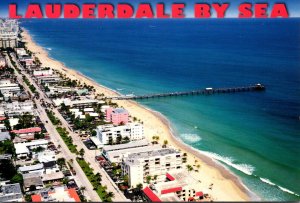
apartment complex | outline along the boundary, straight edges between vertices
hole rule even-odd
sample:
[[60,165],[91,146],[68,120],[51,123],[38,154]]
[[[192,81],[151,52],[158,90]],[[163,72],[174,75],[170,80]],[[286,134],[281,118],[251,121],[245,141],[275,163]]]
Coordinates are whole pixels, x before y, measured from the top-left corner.
[[111,124],[98,126],[96,130],[97,134],[97,137],[102,144],[104,145],[116,142],[118,138],[123,138],[127,137],[128,138],[132,141],[144,139],[145,138],[144,133],[144,129],[143,124],[139,123],[128,123],[128,124],[120,126],[115,126]]
[[171,170],[182,169],[182,157],[180,152],[174,149],[164,148],[165,149],[160,149],[149,151],[137,153],[133,153],[129,154],[123,158],[122,165],[122,170],[124,175],[128,175],[129,179],[129,186],[134,187],[139,184],[146,182],[146,176],[156,176],[157,180],[160,181],[164,179],[167,172]]

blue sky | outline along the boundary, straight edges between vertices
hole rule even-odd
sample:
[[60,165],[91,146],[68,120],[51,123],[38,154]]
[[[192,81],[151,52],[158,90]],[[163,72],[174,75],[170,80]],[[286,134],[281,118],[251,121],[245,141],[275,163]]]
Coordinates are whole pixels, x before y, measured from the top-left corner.
[[193,12],[193,7],[194,3],[204,3],[202,2],[210,3],[214,2],[215,3],[231,3],[228,12],[226,13],[226,17],[236,17],[238,13],[238,4],[249,2],[254,3],[269,3],[271,7],[275,3],[285,3],[289,11],[290,17],[300,17],[300,0],[217,0],[213,1],[209,0],[0,0],[0,17],[8,17],[8,5],[11,3],[16,3],[18,6],[18,11],[19,9],[21,14],[25,7],[26,8],[29,3],[38,3],[42,4],[49,3],[75,3],[79,4],[84,3],[115,3],[120,2],[125,3],[129,3],[133,5],[140,3],[154,3],[152,4],[159,3],[164,3],[169,6],[172,3],[186,3],[186,8],[185,13],[190,17]]

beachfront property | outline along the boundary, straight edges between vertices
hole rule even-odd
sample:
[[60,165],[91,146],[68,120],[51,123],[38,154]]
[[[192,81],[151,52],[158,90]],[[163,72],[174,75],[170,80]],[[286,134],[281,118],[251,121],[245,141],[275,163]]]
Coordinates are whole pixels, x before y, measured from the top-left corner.
[[135,187],[139,184],[145,183],[147,176],[155,176],[157,181],[163,181],[167,172],[171,170],[175,170],[182,169],[182,157],[180,152],[174,149],[164,148],[165,149],[160,149],[144,152],[136,153],[132,153],[124,156],[122,163],[122,170],[124,175],[128,175],[129,178],[128,183],[130,187]]
[[26,68],[30,67],[34,65],[34,60],[31,56],[27,55],[22,55],[24,56],[19,56],[19,60],[21,64],[25,66]]
[[52,100],[55,105],[55,106],[59,106],[63,103],[67,106],[71,108],[76,108],[80,109],[89,108],[96,104],[102,103],[104,101],[100,101],[98,100],[92,99],[85,97],[80,97],[80,99],[78,100],[73,100],[69,98],[56,99]]
[[23,56],[27,56],[27,53],[25,49],[23,48],[15,48],[15,51],[17,55],[19,58]]
[[61,80],[62,82],[62,78],[57,75],[43,75],[39,76],[35,76],[36,79],[38,84],[46,84],[44,85],[56,84],[60,82]]
[[42,192],[35,194],[31,196],[32,200],[32,202],[81,202],[79,197],[75,189],[71,188],[69,189],[62,186],[61,187],[57,187],[53,188],[53,190]]
[[113,108],[111,107],[106,109],[106,121],[109,122],[113,123],[114,125],[127,124],[129,120],[129,114],[127,110],[123,108]]
[[0,48],[14,48],[18,46],[18,38],[19,28],[18,23],[16,20],[6,19],[0,19]]
[[0,185],[0,202],[21,202],[25,201],[23,199],[22,191],[19,183],[16,183],[12,184]]
[[187,171],[181,170],[175,171],[170,171],[165,174],[165,181],[151,184],[143,189],[144,194],[145,194],[149,201],[157,202],[161,202],[186,201],[193,201],[198,200],[203,198],[204,193],[200,190],[201,186],[199,182],[191,176]]
[[71,92],[75,92],[79,95],[86,94],[88,94],[88,89],[82,89],[70,87],[62,86],[54,86],[44,85],[47,86],[48,90],[46,93],[49,97],[50,96],[57,94],[61,94]]
[[96,130],[97,134],[98,135],[96,135],[102,145],[112,144],[116,142],[117,142],[117,140],[121,141],[123,139],[127,137],[127,139],[133,141],[137,140],[141,140],[145,138],[144,133],[144,129],[143,124],[139,123],[128,123],[128,124],[120,126],[115,126],[111,124],[104,125],[98,126]]
[[4,112],[7,116],[16,116],[21,115],[26,113],[30,114],[34,114],[34,105],[32,101],[30,100],[22,102],[16,101],[14,101],[10,103],[0,103],[0,112]]
[[143,140],[128,142],[130,143],[115,145],[110,145],[104,146],[102,150],[102,154],[109,162],[113,163],[117,163],[117,164],[121,163],[123,159],[127,154],[134,153],[146,152],[159,149],[161,149],[163,148],[159,145],[150,145],[148,141],[144,139]]
[[37,77],[38,76],[49,76],[53,75],[53,70],[51,69],[43,69],[39,70],[34,70],[33,72],[33,76]]

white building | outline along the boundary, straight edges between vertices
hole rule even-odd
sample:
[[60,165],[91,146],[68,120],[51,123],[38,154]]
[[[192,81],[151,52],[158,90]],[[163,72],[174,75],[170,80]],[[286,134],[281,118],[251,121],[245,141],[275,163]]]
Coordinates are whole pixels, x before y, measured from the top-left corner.
[[0,111],[4,111],[8,116],[19,115],[27,113],[32,114],[34,113],[34,106],[33,101],[29,100],[28,101],[22,102],[14,101],[10,103],[1,103],[0,106]]
[[14,183],[16,184],[8,184],[0,186],[0,202],[21,202],[25,201],[23,199],[22,191],[19,183]]
[[122,170],[124,175],[128,175],[129,179],[129,186],[134,187],[139,184],[146,182],[146,177],[149,176],[154,177],[156,175],[157,181],[161,181],[165,179],[166,173],[171,170],[177,170],[182,168],[182,157],[180,152],[174,149],[164,148],[162,149],[155,150],[144,152],[136,153],[132,153],[125,156],[122,161]]
[[23,48],[15,48],[15,50],[18,56],[21,56],[19,57],[27,55],[27,53],[25,49]]
[[17,39],[18,37],[19,28],[18,23],[16,20],[12,20],[10,19],[4,20],[0,19],[0,48],[13,48],[17,47],[18,43]]
[[106,125],[98,126],[96,130],[98,138],[103,145],[109,144],[111,139],[112,142],[116,142],[118,137],[124,138],[127,137],[132,141],[144,139],[145,138],[143,124],[137,123],[128,123],[128,124],[120,126],[115,126],[111,124]]
[[36,148],[40,146],[40,147],[47,148],[48,142],[48,140],[45,140],[42,139],[38,140],[34,140],[30,142],[20,143],[13,144],[16,150],[16,154],[18,158],[25,157],[26,157],[30,154],[30,150]]
[[43,69],[45,70],[41,69],[43,70],[34,70],[33,73],[34,76],[51,76],[53,74],[53,70],[51,69]]
[[9,80],[7,79],[3,80],[1,80],[0,83],[0,90],[2,94],[4,94],[8,92],[15,93],[20,92],[20,88],[19,84],[13,83]]
[[157,201],[166,202],[170,202],[177,201],[175,202],[183,201],[187,202],[190,201],[194,201],[199,199],[203,199],[204,192],[200,189],[204,187],[185,170],[178,170],[176,171],[171,171],[166,173],[165,180],[161,182],[157,183],[153,183],[143,189],[143,191],[148,198],[148,201],[152,201],[159,202]]

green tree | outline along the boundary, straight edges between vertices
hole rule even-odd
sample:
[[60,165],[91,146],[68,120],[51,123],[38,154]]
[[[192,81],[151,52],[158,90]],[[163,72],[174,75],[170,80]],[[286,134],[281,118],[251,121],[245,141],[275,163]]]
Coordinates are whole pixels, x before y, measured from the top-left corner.
[[63,169],[61,168],[65,165],[66,161],[65,163],[65,158],[58,158],[57,161],[58,166],[59,164],[60,169]]
[[143,187],[143,184],[139,183],[139,185],[138,183],[136,187],[138,191],[141,191]]
[[150,177],[152,176],[147,176],[146,179],[146,181],[149,185],[152,178]]
[[81,157],[82,160],[85,153],[85,151],[82,147],[79,152],[79,154]]
[[15,155],[15,148],[13,142],[10,140],[5,140],[1,142],[0,143],[0,154],[10,154]]
[[12,183],[20,183],[20,185],[23,185],[23,178],[22,174],[18,173],[15,175],[14,175],[10,181]]

